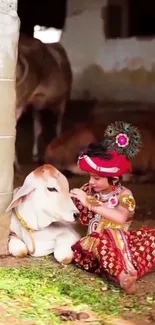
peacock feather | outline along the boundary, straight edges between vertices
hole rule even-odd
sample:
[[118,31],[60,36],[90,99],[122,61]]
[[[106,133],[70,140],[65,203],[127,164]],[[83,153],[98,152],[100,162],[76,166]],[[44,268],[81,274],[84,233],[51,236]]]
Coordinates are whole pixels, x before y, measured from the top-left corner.
[[137,153],[141,150],[142,146],[142,141],[141,134],[138,129],[138,128],[128,123],[121,121],[116,121],[115,123],[111,124],[106,128],[103,141],[106,146],[111,150],[117,150],[120,154],[124,154],[125,155],[130,159],[130,158],[134,158]]

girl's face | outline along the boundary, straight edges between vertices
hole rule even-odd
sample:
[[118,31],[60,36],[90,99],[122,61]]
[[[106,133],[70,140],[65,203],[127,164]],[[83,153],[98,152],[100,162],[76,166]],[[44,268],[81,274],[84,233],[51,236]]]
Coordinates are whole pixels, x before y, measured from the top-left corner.
[[111,186],[110,185],[107,178],[105,177],[101,177],[97,175],[93,174],[90,174],[89,184],[90,184],[93,189],[97,192],[98,192],[110,189]]

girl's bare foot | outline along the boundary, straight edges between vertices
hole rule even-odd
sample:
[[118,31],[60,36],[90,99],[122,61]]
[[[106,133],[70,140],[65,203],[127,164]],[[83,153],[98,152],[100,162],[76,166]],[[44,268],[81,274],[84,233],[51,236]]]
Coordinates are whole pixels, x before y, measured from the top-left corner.
[[119,279],[121,288],[123,288],[126,293],[129,294],[134,294],[136,291],[136,284],[137,276],[137,272],[135,271],[136,272],[132,274],[130,273],[125,273],[125,271],[122,271],[120,275],[120,278]]

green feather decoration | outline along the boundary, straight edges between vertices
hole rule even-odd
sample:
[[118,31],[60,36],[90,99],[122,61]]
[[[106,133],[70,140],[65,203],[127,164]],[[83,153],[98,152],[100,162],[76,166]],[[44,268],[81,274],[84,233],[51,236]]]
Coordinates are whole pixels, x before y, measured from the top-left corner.
[[[141,150],[142,146],[142,143],[141,134],[137,128],[129,123],[128,123],[121,121],[116,121],[115,123],[111,124],[106,128],[103,141],[106,146],[107,146],[109,150],[117,150],[120,154],[124,154],[125,155],[130,159],[135,157],[137,153]],[[126,135],[128,140],[126,144],[127,145],[122,146],[118,144],[117,137],[121,134]]]

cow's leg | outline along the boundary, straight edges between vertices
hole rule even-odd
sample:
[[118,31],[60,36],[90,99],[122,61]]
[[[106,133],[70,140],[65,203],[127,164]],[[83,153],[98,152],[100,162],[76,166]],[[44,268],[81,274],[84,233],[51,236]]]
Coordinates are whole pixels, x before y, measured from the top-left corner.
[[14,164],[15,168],[18,172],[22,172],[20,171],[22,170],[20,164],[18,160],[17,152],[15,149],[15,153]]
[[28,255],[28,250],[26,246],[23,241],[22,241],[13,235],[10,235],[10,238],[8,246],[9,252],[9,253],[15,257],[24,257]]
[[22,107],[16,108],[16,122],[18,122],[18,121],[21,117],[24,111],[25,111],[25,107],[21,106]]
[[34,137],[33,144],[32,155],[33,161],[36,161],[36,163],[39,159],[38,141],[40,135],[42,131],[42,127],[40,118],[39,111],[38,111],[34,109],[33,114],[33,125]]
[[[25,107],[18,107],[20,108],[16,108],[16,126],[17,128],[17,124],[23,113],[25,109]],[[15,154],[14,165],[17,171],[21,171],[21,167],[18,160],[18,157],[17,152],[15,147]]]
[[60,103],[59,109],[59,113],[56,127],[56,136],[60,136],[62,131],[62,126],[64,114],[66,105],[66,99],[64,100]]

